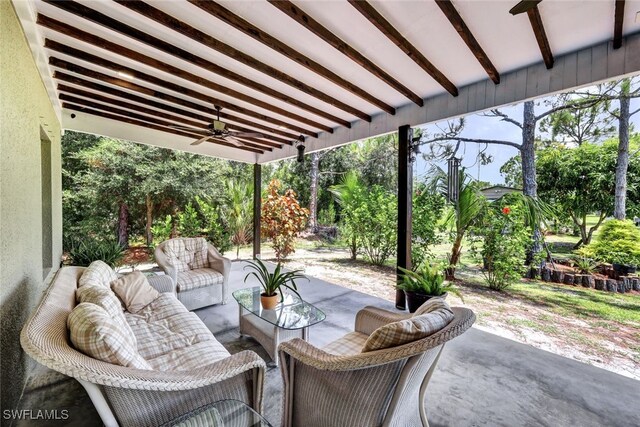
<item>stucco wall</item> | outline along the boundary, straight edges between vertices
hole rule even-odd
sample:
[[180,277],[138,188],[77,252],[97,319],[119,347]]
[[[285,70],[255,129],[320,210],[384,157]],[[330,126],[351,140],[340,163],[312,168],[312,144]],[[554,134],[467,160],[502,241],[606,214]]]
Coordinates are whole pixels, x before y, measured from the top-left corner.
[[[3,410],[15,407],[20,396],[26,379],[27,366],[31,363],[21,349],[19,341],[19,333],[28,315],[41,297],[45,285],[59,264],[62,251],[60,125],[49,100],[21,27],[10,1],[0,0],[0,169],[0,319],[1,325],[0,348],[1,382],[1,406]],[[42,251],[41,128],[51,141],[51,155],[53,270],[43,280]]]

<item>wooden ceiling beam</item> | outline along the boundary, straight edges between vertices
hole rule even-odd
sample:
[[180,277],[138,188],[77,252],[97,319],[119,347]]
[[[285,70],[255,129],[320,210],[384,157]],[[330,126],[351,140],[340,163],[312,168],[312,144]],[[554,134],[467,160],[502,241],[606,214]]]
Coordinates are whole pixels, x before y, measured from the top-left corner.
[[622,46],[623,32],[624,10],[625,4],[625,0],[615,0],[615,9],[614,16],[615,14],[614,28],[613,45],[613,49],[618,49]]
[[368,2],[364,0],[349,0],[349,3],[359,12],[384,35],[437,82],[450,93],[454,96],[458,96],[458,88],[438,69],[414,46],[388,21]]
[[[197,75],[188,72],[176,67],[104,39],[43,15],[38,14],[38,24],[42,26],[76,39],[117,54],[123,57],[140,62],[153,68],[176,76],[232,97],[292,119],[297,120],[322,129],[329,132],[333,132],[332,128],[292,113],[289,111],[223,86]],[[67,50],[67,46],[48,39],[49,47],[63,53]],[[334,122],[350,127],[350,123],[332,115],[328,115]]]
[[277,0],[269,0],[270,3],[298,23],[329,44],[355,62],[419,106],[424,106],[423,99],[409,89],[344,41],[335,35],[329,30],[304,12],[295,5],[289,1]]
[[526,11],[529,18],[533,31],[547,69],[551,69],[554,64],[554,59],[546,33],[544,27],[539,10],[538,6],[534,6],[534,7]]
[[[63,103],[62,106],[65,109],[76,111],[109,119],[139,126],[185,137],[193,138],[205,136],[193,133],[181,131],[155,124],[115,114],[90,108],[68,103]],[[221,145],[246,151],[262,154],[265,153],[261,150],[248,147],[238,147],[229,143],[217,142]]]
[[[187,104],[181,105],[196,109],[210,115],[206,116],[146,98],[111,87],[93,82],[74,76],[56,71],[53,76],[56,80],[69,83],[96,91],[94,92],[89,92],[59,83],[57,88],[61,92],[65,92],[84,96],[83,93],[87,93],[91,96],[102,96],[95,93],[98,92],[131,101],[154,107],[158,109],[204,122],[211,122],[212,117],[216,117],[217,111],[212,108],[202,106],[194,103],[191,107]],[[281,141],[285,144],[292,145],[299,135],[291,134],[272,128],[251,122],[247,120],[220,112],[220,118],[237,122],[252,127],[252,129],[242,128],[235,123],[228,122],[229,125],[237,129],[246,129],[246,131],[259,131],[283,136],[285,138],[278,138],[269,134],[270,139]]]
[[[496,84],[500,84],[500,76],[497,70],[472,33],[450,0],[435,0],[438,6],[476,58],[493,82]],[[349,1],[352,3],[360,3],[353,0]]]
[[[181,117],[151,109],[119,100],[107,97],[86,91],[79,90],[72,94],[62,93],[59,94],[59,100],[79,104],[86,100],[76,96],[87,98],[91,101],[97,101],[108,106],[116,106],[155,117],[159,117],[163,119],[174,123],[178,125],[187,125],[197,129],[199,131],[206,132],[208,128],[208,123],[197,122]],[[282,144],[270,141],[265,141],[257,139],[251,142],[260,143],[268,147],[277,148],[282,148]],[[232,124],[228,124],[229,129],[244,132],[254,132],[253,130],[244,128],[238,128]],[[57,89],[61,92],[66,88],[59,85]],[[91,107],[94,104],[82,104]]]
[[[286,102],[302,103],[273,89],[267,85],[261,84],[243,76],[187,51],[120,22],[92,9],[73,1],[62,1],[42,0],[67,12],[90,21],[103,27],[126,36],[178,58],[250,88]],[[310,92],[315,89],[309,87]],[[315,108],[304,104],[309,108]],[[323,111],[318,109],[314,110]]]
[[[121,66],[90,54],[80,51],[71,51],[67,50],[66,53],[79,59],[85,60],[100,66],[106,67],[114,71],[119,70],[127,73],[139,79],[166,89],[182,94],[186,96],[206,102],[210,105],[217,105],[266,122],[285,127],[316,138],[319,137],[317,133],[309,130],[253,111],[224,102],[197,91],[185,88],[179,85],[168,82],[160,78],[143,73],[130,68]],[[126,88],[136,87],[138,91],[142,91],[148,95],[156,96],[156,90],[137,85],[128,80],[115,78],[99,72],[91,70],[73,63],[63,60],[54,56],[50,56],[49,60],[49,64],[56,67],[92,78],[100,80]]]
[[[204,129],[198,129],[190,130],[173,128],[174,123],[168,122],[157,117],[151,117],[111,106],[105,105],[88,100],[74,97],[74,101],[66,101],[69,103],[99,111],[103,111],[109,113],[127,117],[137,120],[167,127],[171,129],[180,131],[200,136],[205,136],[208,132]],[[259,146],[248,142],[246,145],[248,147],[265,151],[272,151],[272,148]],[[228,143],[230,147],[235,147],[240,148],[231,143]],[[218,139],[224,141],[223,137]]]
[[[144,2],[137,0],[114,0],[118,3],[144,16],[205,46],[225,55],[230,58],[280,81],[294,88],[310,95],[326,103],[351,114],[364,120],[371,121],[371,117],[365,113],[328,95],[324,92],[306,84],[274,67],[268,65],[245,53],[234,48],[154,7]],[[325,118],[346,127],[351,127],[349,122],[332,115],[321,109],[316,108],[287,96],[282,95],[288,99],[286,102]]]
[[[395,114],[395,109],[369,92],[348,81],[322,65],[267,33],[224,7],[220,4],[209,1],[188,0],[193,4],[234,28],[241,31],[246,35],[261,43],[311,71],[323,77],[353,94],[376,106],[389,114]],[[371,122],[370,117],[367,121]]]

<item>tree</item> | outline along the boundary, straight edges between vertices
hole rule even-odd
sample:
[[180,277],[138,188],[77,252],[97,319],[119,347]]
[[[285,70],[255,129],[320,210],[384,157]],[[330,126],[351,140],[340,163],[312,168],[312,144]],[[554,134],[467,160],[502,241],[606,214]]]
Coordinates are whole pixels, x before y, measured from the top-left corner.
[[[611,215],[614,209],[616,152],[618,144],[616,140],[610,140],[600,145],[585,143],[578,147],[572,148],[560,146],[539,151],[537,162],[539,187],[541,196],[545,199],[551,201],[558,207],[557,211],[568,216],[578,229],[580,233],[580,241],[576,244],[576,248],[590,243],[594,233],[602,223],[607,216]],[[640,185],[640,159],[633,159],[628,170],[629,180],[634,186],[633,199],[636,197],[635,187]],[[595,225],[588,227],[587,215],[598,211],[599,217]]]
[[[561,138],[560,142],[572,142],[579,146],[586,142],[595,143],[612,135],[615,130],[611,117],[607,112],[609,102],[604,100],[584,108],[576,108],[561,110],[553,113],[549,115],[540,122],[540,131],[550,133],[552,141],[557,141]],[[569,104],[576,102],[584,102],[580,100],[576,101],[572,98],[572,93],[562,95],[563,99],[559,102]]]
[[355,222],[351,217],[356,207],[359,203],[358,197],[360,198],[362,186],[355,171],[349,171],[343,178],[340,184],[330,187],[330,191],[335,197],[342,210],[340,221],[341,225],[341,231],[344,237],[349,242],[350,258],[355,261],[358,251],[358,230],[354,227]]
[[239,252],[240,246],[247,244],[251,241],[253,218],[253,204],[247,201],[252,200],[253,186],[242,182],[228,181],[226,189],[225,215],[230,234],[231,243],[236,246],[236,258],[239,258]]

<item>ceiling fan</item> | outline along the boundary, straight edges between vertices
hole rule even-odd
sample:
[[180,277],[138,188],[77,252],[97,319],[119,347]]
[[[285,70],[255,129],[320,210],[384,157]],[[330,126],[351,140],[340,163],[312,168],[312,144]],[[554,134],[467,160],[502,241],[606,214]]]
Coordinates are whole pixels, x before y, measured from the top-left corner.
[[194,141],[190,145],[195,146],[199,145],[209,140],[222,140],[230,143],[238,147],[242,147],[243,143],[236,138],[263,138],[264,134],[257,132],[238,132],[227,129],[227,124],[220,120],[220,106],[215,106],[217,113],[217,118],[212,121],[208,126],[206,130],[190,127],[178,125],[171,125],[170,127],[181,130],[185,130],[196,133],[201,133],[204,131],[208,133],[208,135]]

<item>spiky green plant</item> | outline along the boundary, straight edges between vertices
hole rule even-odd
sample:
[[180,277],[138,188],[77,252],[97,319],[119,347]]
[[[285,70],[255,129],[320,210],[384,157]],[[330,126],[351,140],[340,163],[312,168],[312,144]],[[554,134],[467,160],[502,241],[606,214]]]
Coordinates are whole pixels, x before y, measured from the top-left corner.
[[432,296],[440,296],[448,292],[450,292],[463,300],[463,297],[458,288],[450,282],[445,282],[445,278],[441,266],[433,264],[424,263],[419,269],[415,271],[409,270],[399,267],[403,277],[397,287],[402,290],[419,293]]
[[255,270],[248,273],[245,277],[244,282],[251,276],[254,276],[259,282],[266,296],[273,296],[279,293],[281,298],[280,301],[284,301],[284,296],[282,290],[283,287],[294,293],[300,298],[297,288],[296,280],[301,279],[309,279],[301,273],[303,270],[295,270],[288,272],[282,271],[282,267],[281,262],[277,264],[273,272],[270,272],[264,263],[258,259],[251,261],[243,269]]

